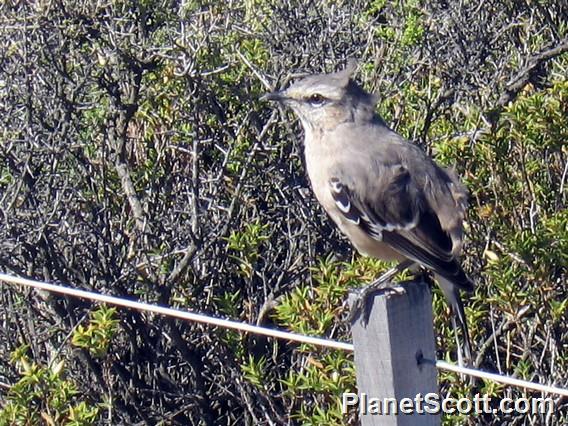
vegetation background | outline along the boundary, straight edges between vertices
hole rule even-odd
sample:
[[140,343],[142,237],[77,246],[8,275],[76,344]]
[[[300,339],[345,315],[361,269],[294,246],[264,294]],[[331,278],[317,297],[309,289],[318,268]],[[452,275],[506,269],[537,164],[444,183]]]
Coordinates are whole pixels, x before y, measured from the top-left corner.
[[[335,71],[351,56],[359,59],[358,81],[380,96],[379,112],[394,129],[421,146],[441,163],[455,166],[471,192],[464,260],[478,287],[466,304],[476,357],[474,366],[534,381],[568,387],[568,213],[566,209],[568,177],[568,7],[564,0],[408,1],[143,0],[139,1],[7,0],[0,7],[0,271],[219,316],[348,341],[350,331],[341,320],[346,289],[370,281],[389,265],[357,256],[316,204],[304,172],[300,126],[285,112],[273,109],[258,100],[266,90],[287,85],[298,73]],[[239,334],[234,332],[4,285],[0,286],[0,424],[96,425],[357,425],[357,414],[340,415],[339,395],[356,388],[351,354]],[[567,403],[558,399],[556,412],[546,415],[445,416],[444,424],[562,425],[568,423]],[[441,394],[457,397],[480,391],[499,398],[539,395],[482,381],[474,390],[454,374],[440,373]],[[439,359],[456,359],[446,304],[435,289],[435,323]]]

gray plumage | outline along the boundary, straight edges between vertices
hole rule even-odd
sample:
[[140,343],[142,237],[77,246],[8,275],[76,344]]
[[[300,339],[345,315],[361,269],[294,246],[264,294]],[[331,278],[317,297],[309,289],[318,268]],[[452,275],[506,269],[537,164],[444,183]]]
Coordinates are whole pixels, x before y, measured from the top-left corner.
[[376,98],[362,89],[350,79],[355,67],[352,62],[345,70],[337,73],[307,76],[284,91],[270,93],[263,99],[280,101],[291,108],[300,119],[305,132],[305,152],[307,171],[316,197],[332,219],[362,254],[386,260],[411,260],[433,271],[452,307],[464,334],[466,357],[471,358],[468,332],[458,289],[473,291],[473,284],[464,272],[457,257],[461,251],[463,231],[463,221],[467,203],[467,191],[453,172],[440,167],[419,148],[392,131],[375,112]]

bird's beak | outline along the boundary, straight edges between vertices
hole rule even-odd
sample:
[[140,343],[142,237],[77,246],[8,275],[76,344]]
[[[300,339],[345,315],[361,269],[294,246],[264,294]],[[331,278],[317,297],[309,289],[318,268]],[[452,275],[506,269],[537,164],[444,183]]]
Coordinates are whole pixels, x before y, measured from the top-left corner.
[[273,91],[275,92],[271,92],[264,95],[259,99],[262,101],[273,101],[282,102],[286,100],[287,98],[284,93],[285,92],[279,91]]

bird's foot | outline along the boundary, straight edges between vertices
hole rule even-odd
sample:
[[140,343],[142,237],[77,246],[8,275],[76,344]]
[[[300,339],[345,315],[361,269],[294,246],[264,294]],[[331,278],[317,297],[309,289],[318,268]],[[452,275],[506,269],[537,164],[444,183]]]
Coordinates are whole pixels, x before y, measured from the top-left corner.
[[345,321],[351,323],[362,314],[361,320],[363,325],[367,324],[369,319],[371,304],[371,297],[378,293],[398,295],[405,294],[404,288],[392,284],[391,281],[396,275],[414,262],[408,260],[402,262],[395,267],[388,270],[376,280],[364,287],[351,290],[347,303],[350,305],[348,314]]
[[350,299],[348,303],[350,304],[349,311],[345,319],[345,322],[351,323],[359,317],[359,315],[362,315],[361,321],[364,326],[366,326],[368,322],[370,314],[372,303],[371,297],[381,294],[388,296],[395,295],[401,295],[405,294],[405,289],[397,285],[389,286],[385,286],[381,288],[376,288],[373,286],[369,285],[365,287],[357,289],[352,289],[350,292]]

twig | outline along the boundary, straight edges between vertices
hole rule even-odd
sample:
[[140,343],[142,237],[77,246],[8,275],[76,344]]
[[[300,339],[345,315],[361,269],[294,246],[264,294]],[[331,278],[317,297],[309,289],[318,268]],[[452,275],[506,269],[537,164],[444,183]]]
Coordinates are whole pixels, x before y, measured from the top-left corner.
[[507,85],[505,89],[505,93],[502,94],[497,103],[498,107],[502,108],[515,98],[518,93],[534,76],[539,66],[548,60],[556,57],[567,51],[568,51],[568,39],[564,39],[556,47],[545,50],[529,58],[528,65],[515,76]]

